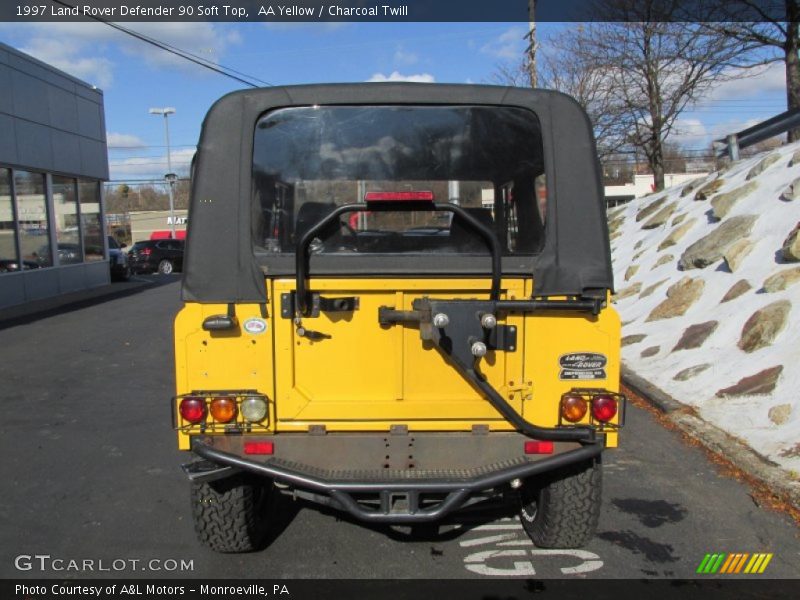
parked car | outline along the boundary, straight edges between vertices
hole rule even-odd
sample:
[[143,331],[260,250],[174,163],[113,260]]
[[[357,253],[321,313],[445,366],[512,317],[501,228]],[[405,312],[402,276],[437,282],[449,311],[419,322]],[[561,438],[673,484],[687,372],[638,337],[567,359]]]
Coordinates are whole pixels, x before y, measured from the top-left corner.
[[145,273],[156,272],[164,274],[169,274],[175,271],[181,271],[183,266],[184,241],[176,239],[166,239],[162,240],[152,240],[136,242],[131,248],[128,254],[128,260],[133,273]]
[[117,242],[117,240],[111,236],[108,236],[109,257],[109,261],[111,278],[116,280],[127,281],[131,275],[131,271],[128,258],[123,250],[127,244]]
[[[20,270],[20,261],[13,259],[0,259],[0,273],[7,272],[15,272]],[[38,269],[42,266],[36,262],[27,260],[22,260],[22,270]]]
[[[57,252],[60,265],[64,265],[80,263],[82,259],[81,247],[78,243],[59,242],[57,246]],[[49,245],[42,245],[34,254],[39,267],[53,266]]]

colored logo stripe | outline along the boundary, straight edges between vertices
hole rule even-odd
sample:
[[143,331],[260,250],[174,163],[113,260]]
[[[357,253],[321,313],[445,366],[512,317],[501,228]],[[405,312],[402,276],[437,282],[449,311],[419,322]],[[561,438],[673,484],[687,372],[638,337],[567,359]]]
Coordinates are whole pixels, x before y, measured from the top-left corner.
[[725,552],[720,554],[714,553],[716,554],[706,554],[703,560],[697,570],[697,573],[712,574],[717,572],[726,556]]
[[723,553],[707,553],[696,570],[697,573],[708,574],[737,574],[741,573],[748,574],[763,574],[767,566],[773,557],[773,553],[733,553],[729,554]]
[[729,554],[727,558],[723,564],[719,572],[722,573],[727,573],[732,572],[732,570],[735,566],[741,555],[733,553],[735,554]]

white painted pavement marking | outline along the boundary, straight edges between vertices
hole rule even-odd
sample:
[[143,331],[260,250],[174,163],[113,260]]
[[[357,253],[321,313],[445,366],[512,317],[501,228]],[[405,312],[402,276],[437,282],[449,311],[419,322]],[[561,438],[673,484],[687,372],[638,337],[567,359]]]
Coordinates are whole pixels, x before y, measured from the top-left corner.
[[525,550],[489,550],[475,553],[470,555],[464,559],[466,568],[471,571],[480,575],[491,576],[531,576],[536,574],[535,570],[532,563],[528,561],[513,561],[513,569],[492,567],[484,563],[490,558],[505,557],[520,557],[528,555]]
[[503,534],[472,539],[460,542],[460,546],[464,547],[468,547],[497,542],[502,542],[506,540],[512,540],[516,537],[515,533]]
[[[464,557],[464,565],[466,569],[477,574],[492,577],[515,577],[535,575],[537,558],[553,564],[553,559],[563,575],[577,575],[595,571],[603,567],[604,563],[597,554],[585,550],[575,549],[545,549],[535,548],[533,542],[527,537],[520,539],[517,531],[463,540],[458,544],[462,547],[467,548],[488,544],[495,544],[495,548],[475,552]],[[488,531],[517,530],[522,528],[521,523],[497,522],[473,528],[477,531]],[[530,560],[508,560],[508,559],[528,557]],[[566,562],[560,562],[558,558],[565,558]]]
[[534,560],[538,557],[568,557],[580,560],[579,564],[571,566],[560,566],[559,569],[563,575],[574,575],[587,573],[600,569],[604,564],[600,557],[594,553],[583,550],[560,550],[538,549],[495,549],[485,550],[473,553],[464,558],[465,568],[477,574],[488,576],[512,576],[535,575],[536,571],[532,561],[513,561],[511,567],[489,566],[486,561],[507,557],[524,557],[531,556]]
[[566,575],[591,572],[600,569],[604,564],[600,557],[594,553],[585,550],[575,549],[534,549],[530,551],[533,556],[563,556],[576,557],[582,561],[580,565],[569,567],[560,567],[561,572]]

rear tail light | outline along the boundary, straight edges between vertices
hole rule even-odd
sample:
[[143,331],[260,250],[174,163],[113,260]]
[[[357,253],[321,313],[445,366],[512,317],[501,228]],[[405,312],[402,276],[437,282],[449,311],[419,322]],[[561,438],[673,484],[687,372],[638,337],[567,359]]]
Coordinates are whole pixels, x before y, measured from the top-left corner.
[[605,394],[600,394],[592,397],[592,415],[598,422],[607,423],[616,416],[618,408],[616,399],[613,396]]
[[586,400],[581,395],[573,393],[569,393],[562,396],[561,403],[561,414],[563,419],[571,423],[575,423],[581,421],[587,413],[588,405]]
[[190,423],[195,424],[202,422],[206,416],[206,406],[205,399],[201,397],[191,396],[186,396],[180,402],[179,407],[179,411],[182,418]]
[[237,411],[236,399],[232,397],[218,397],[211,400],[210,412],[215,421],[222,423],[227,423],[231,421],[236,417]]
[[250,441],[244,443],[244,453],[250,455],[254,454],[265,455],[270,455],[274,454],[274,443],[269,441]]
[[181,422],[173,423],[178,430],[198,426],[206,433],[231,433],[254,432],[268,428],[270,419],[268,397],[254,390],[233,391],[229,390],[219,391],[193,391],[189,394],[178,396],[176,400],[177,404],[173,404],[173,417]]
[[625,411],[625,397],[618,393],[602,389],[580,388],[575,388],[561,396],[559,424],[565,423],[578,423],[585,419],[587,412],[590,413],[590,423],[603,430],[616,429],[624,425]]
[[242,402],[240,408],[243,418],[249,422],[256,422],[261,421],[267,416],[267,404],[265,398],[254,396],[245,398]]

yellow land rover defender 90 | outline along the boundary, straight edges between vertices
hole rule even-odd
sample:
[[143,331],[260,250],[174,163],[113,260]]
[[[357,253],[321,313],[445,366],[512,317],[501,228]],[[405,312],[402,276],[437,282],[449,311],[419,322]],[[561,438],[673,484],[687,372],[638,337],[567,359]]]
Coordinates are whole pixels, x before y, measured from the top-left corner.
[[182,296],[185,304],[175,320],[176,384],[173,412],[179,447],[195,456],[183,469],[191,481],[194,523],[201,542],[222,553],[259,549],[274,517],[273,496],[283,493],[339,509],[363,521],[412,525],[437,520],[452,512],[502,495],[518,501],[522,525],[536,545],[551,548],[578,547],[594,535],[601,504],[601,452],[617,445],[625,399],[618,393],[620,322],[608,299],[613,287],[603,196],[594,141],[586,113],[570,98],[555,92],[506,87],[386,83],[277,87],[232,93],[217,101],[205,118],[194,170]]

